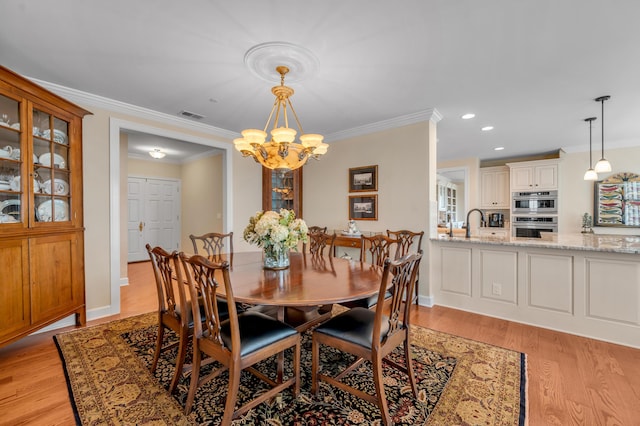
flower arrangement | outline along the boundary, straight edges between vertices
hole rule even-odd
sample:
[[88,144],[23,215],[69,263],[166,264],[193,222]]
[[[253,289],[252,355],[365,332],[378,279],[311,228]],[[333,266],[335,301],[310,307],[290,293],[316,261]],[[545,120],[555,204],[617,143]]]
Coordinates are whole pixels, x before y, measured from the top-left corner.
[[[243,239],[248,242],[263,248],[265,253],[265,266],[272,266],[270,262],[278,266],[284,267],[288,266],[288,257],[287,254],[290,249],[296,249],[299,242],[308,242],[307,234],[308,230],[307,226],[304,220],[295,218],[295,213],[291,210],[282,209],[278,212],[272,211],[258,212],[249,219],[249,223],[246,227],[243,233]],[[286,266],[273,260],[280,258],[287,263]]]

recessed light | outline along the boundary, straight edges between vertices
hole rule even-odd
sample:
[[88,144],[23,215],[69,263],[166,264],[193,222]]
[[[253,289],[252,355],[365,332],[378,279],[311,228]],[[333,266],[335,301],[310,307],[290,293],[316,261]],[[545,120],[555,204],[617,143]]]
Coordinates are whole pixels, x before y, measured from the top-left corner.
[[494,129],[494,127],[492,126],[486,126],[481,129],[483,131],[489,131]]
[[461,118],[465,120],[471,119],[475,117],[475,114],[471,113],[467,113],[461,116]]
[[496,151],[500,151],[506,149],[503,147],[497,147],[493,149]]

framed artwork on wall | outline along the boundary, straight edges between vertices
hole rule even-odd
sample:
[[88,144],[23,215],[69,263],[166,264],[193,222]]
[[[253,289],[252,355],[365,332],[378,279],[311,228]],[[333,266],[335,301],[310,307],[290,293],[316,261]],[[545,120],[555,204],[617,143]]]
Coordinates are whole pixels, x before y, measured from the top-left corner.
[[370,166],[358,167],[349,169],[349,192],[353,192],[378,191],[378,165],[372,165]]
[[373,195],[349,196],[349,220],[377,220],[377,194]]

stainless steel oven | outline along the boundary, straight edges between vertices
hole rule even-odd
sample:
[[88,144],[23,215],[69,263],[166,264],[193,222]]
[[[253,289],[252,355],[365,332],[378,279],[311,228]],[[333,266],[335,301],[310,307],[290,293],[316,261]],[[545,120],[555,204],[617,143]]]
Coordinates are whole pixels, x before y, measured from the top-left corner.
[[546,232],[557,233],[558,229],[557,216],[514,216],[512,219],[512,236],[518,237],[535,238],[541,238],[541,233]]
[[513,214],[557,214],[558,210],[558,198],[557,191],[539,191],[535,192],[513,192],[512,209]]

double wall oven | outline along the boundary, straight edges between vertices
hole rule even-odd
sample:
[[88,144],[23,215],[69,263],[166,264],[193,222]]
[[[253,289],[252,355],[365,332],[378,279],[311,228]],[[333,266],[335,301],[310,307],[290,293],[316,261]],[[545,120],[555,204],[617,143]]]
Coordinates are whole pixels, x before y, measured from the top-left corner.
[[536,192],[514,192],[512,199],[512,235],[516,237],[537,238],[541,238],[541,233],[544,232],[558,233],[558,200],[557,191],[538,191]]

